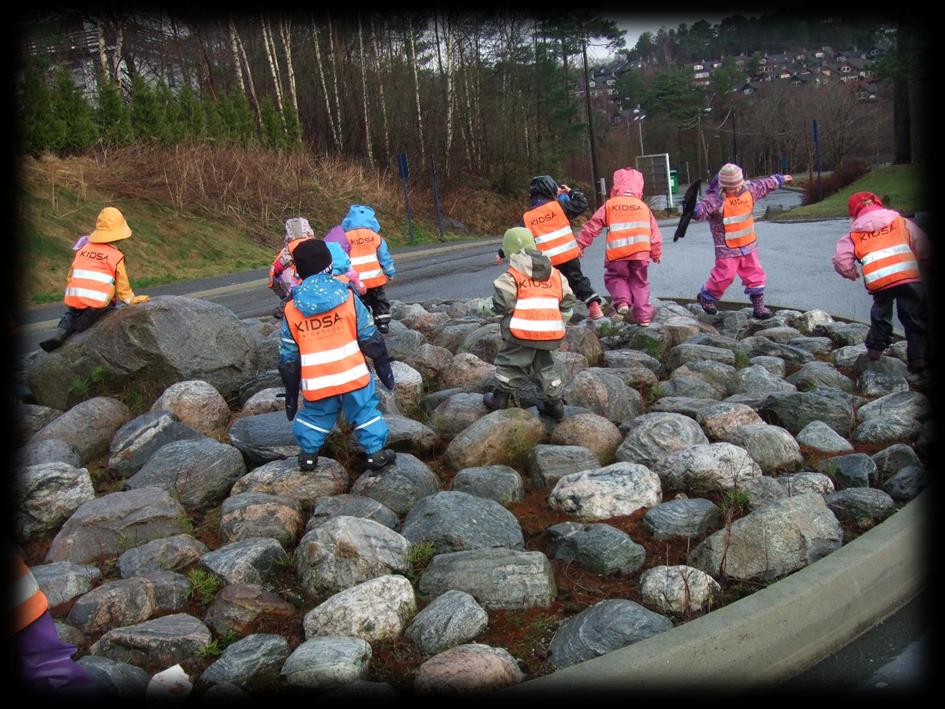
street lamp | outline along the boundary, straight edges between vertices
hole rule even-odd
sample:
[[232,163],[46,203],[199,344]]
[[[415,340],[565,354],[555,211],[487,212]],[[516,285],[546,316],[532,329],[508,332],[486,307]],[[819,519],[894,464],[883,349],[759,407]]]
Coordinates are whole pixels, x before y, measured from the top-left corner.
[[642,122],[646,119],[646,115],[639,105],[633,109],[634,118],[632,119],[638,124],[640,145],[640,154],[644,155],[644,147],[642,129]]

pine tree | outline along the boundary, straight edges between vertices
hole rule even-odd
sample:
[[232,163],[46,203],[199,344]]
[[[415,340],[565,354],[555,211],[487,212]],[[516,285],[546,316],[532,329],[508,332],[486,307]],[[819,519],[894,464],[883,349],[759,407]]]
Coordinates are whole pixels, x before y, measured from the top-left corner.
[[133,130],[136,138],[141,140],[153,142],[163,142],[165,133],[164,112],[155,91],[138,75],[132,79],[131,109],[131,118]]
[[38,62],[32,62],[25,67],[22,84],[22,93],[18,105],[18,133],[19,143],[18,148],[21,152],[37,157],[46,151],[56,149],[65,142],[66,125],[52,115],[52,97],[45,78],[44,68]]
[[224,142],[226,130],[225,123],[218,102],[208,95],[200,102],[203,110],[206,137],[212,142]]
[[98,138],[98,130],[94,121],[91,108],[66,70],[59,70],[56,81],[56,88],[52,98],[52,115],[64,125],[65,133],[61,144],[55,147],[60,154],[73,154],[83,152],[91,147]]
[[286,106],[283,114],[285,129],[287,136],[287,145],[295,145],[301,142],[300,126],[298,121],[297,114],[291,106]]
[[124,102],[119,88],[115,83],[106,80],[99,83],[98,106],[95,116],[103,144],[110,146],[125,145],[133,141],[134,135],[132,128],[129,109]]
[[285,129],[282,117],[270,97],[266,96],[261,100],[262,134],[263,142],[267,147],[281,149],[285,148],[287,143]]
[[189,131],[184,122],[180,104],[169,87],[163,82],[159,82],[155,94],[163,114],[162,128],[159,140],[164,145],[170,145],[180,143]]
[[256,120],[255,113],[246,95],[241,93],[236,93],[229,96],[234,110],[236,132],[233,139],[241,145],[246,146],[253,144],[256,140]]
[[188,138],[195,140],[202,140],[205,135],[205,116],[199,100],[189,86],[185,85],[181,90],[178,96],[179,111],[184,135]]

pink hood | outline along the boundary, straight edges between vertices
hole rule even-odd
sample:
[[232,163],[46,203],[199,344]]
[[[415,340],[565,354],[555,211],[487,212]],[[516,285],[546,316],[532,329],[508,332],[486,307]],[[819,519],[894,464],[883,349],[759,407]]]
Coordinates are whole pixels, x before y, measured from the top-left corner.
[[611,192],[611,197],[615,197],[621,195],[629,194],[638,198],[642,196],[644,187],[644,178],[642,173],[632,168],[623,168],[615,171],[613,177],[613,184]]
[[901,215],[898,212],[878,206],[868,207],[862,210],[857,218],[852,220],[851,231],[866,232],[877,231],[888,225]]

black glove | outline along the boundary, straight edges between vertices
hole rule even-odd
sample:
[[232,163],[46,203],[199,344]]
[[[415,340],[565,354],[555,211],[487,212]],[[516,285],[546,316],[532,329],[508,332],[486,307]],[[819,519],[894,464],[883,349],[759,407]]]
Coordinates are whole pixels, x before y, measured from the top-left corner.
[[298,402],[301,379],[301,363],[299,359],[295,361],[280,361],[278,369],[285,388],[285,408],[287,419],[292,422],[298,409]]
[[363,354],[369,357],[373,361],[374,369],[383,385],[391,392],[394,388],[395,383],[391,364],[391,360],[384,340],[380,333],[376,330],[371,336],[365,339],[358,340],[358,344]]

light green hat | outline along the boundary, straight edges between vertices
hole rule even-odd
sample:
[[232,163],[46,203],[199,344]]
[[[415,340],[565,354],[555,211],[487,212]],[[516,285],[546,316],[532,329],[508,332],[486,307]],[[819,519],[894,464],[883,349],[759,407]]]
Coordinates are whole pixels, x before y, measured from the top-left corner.
[[502,248],[507,258],[516,253],[529,249],[534,250],[536,246],[534,238],[530,230],[524,227],[513,227],[504,233]]

